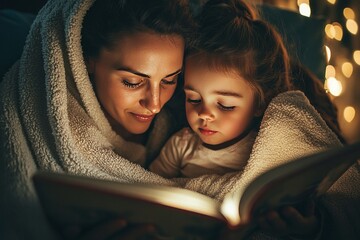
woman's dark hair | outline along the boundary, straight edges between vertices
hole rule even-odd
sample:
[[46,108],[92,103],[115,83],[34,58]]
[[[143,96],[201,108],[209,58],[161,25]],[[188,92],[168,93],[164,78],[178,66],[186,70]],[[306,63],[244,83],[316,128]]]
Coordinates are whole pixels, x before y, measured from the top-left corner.
[[277,31],[268,23],[257,18],[256,9],[242,1],[234,0],[209,0],[205,4],[197,19],[198,26],[197,33],[188,53],[188,58],[194,58],[201,63],[207,64],[209,68],[221,71],[234,71],[248,82],[255,90],[258,109],[265,109],[273,97],[282,92],[292,89],[290,78],[289,57],[281,37]]
[[149,32],[153,32],[166,35],[175,34],[182,36],[186,41],[193,28],[193,23],[188,2],[185,0],[96,0],[85,16],[83,24],[81,41],[83,50],[84,58],[93,57],[97,57],[102,47],[111,48],[115,40],[122,34],[137,32],[142,31]]

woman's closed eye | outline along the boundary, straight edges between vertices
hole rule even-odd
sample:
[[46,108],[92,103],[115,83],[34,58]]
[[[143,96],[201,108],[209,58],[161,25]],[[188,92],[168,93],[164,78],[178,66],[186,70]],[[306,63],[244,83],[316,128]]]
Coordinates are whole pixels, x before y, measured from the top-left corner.
[[162,84],[167,85],[173,85],[177,84],[177,77],[175,77],[175,78],[171,80],[163,79],[161,82]]
[[144,82],[144,80],[140,80],[135,82],[136,81],[131,81],[127,79],[122,79],[122,83],[125,87],[130,88],[137,88],[141,86]]

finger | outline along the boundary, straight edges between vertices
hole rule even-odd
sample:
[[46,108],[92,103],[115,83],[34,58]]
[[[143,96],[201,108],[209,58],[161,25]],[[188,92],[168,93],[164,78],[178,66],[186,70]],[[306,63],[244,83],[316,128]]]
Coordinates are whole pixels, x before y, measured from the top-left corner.
[[117,232],[123,229],[127,226],[127,222],[125,220],[121,219],[117,219],[109,222],[107,222],[95,228],[88,231],[82,236],[81,235],[81,239],[86,240],[92,240],[107,239],[113,235]]

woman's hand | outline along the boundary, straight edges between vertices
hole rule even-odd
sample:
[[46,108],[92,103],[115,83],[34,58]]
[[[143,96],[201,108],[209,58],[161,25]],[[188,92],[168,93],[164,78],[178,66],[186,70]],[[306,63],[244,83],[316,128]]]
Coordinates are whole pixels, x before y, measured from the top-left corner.
[[270,211],[258,218],[258,222],[261,229],[272,234],[276,236],[283,236],[287,235],[296,238],[304,238],[315,237],[319,233],[320,229],[320,221],[315,213],[315,205],[313,201],[310,201],[304,205],[304,211],[301,212],[294,207],[290,206],[283,207],[278,211]]
[[154,226],[150,224],[128,225],[124,219],[117,219],[104,223],[93,228],[88,230],[84,230],[77,226],[70,226],[62,230],[62,234],[65,239],[95,240],[104,240],[109,239],[114,240],[119,239],[123,240],[144,239],[156,239],[156,230]]

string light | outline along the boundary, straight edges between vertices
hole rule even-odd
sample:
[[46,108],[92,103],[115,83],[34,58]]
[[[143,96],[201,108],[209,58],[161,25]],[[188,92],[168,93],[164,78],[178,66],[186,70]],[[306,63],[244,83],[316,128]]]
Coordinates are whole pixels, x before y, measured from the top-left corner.
[[352,63],[348,62],[346,62],[342,64],[342,71],[345,77],[346,76],[348,78],[350,78],[353,72],[353,67]]
[[302,4],[306,4],[310,5],[309,0],[297,0],[297,5],[300,6]]
[[336,96],[334,97],[340,96],[343,90],[342,83],[334,77],[329,77],[329,78],[325,80],[325,88],[329,91],[331,95]]
[[353,54],[353,58],[356,64],[360,65],[360,50],[355,50]]
[[355,20],[355,12],[350,8],[346,8],[343,10],[343,14],[346,19],[351,19]]
[[330,49],[326,44],[325,47],[327,61],[329,64],[331,57],[331,50]]
[[336,72],[335,67],[331,65],[327,65],[326,67],[325,74],[325,78],[327,79],[331,77],[335,77],[336,76]]
[[301,3],[299,6],[299,13],[304,16],[309,17],[310,17],[311,13],[311,9],[309,4],[305,3]]
[[327,36],[331,39],[333,39],[335,37],[336,31],[333,25],[331,24],[327,24],[325,27],[325,32]]
[[350,33],[353,33],[351,34],[356,35],[358,31],[358,26],[356,21],[352,19],[348,19],[346,22],[346,27]]
[[356,113],[356,112],[355,108],[351,106],[346,106],[348,107],[345,107],[343,112],[343,116],[346,122],[350,123],[351,122],[354,120]]
[[335,39],[339,41],[341,41],[343,36],[343,32],[342,27],[339,23],[335,22],[333,24],[335,32],[334,40]]
[[336,2],[336,0],[327,0],[329,3],[334,5]]

